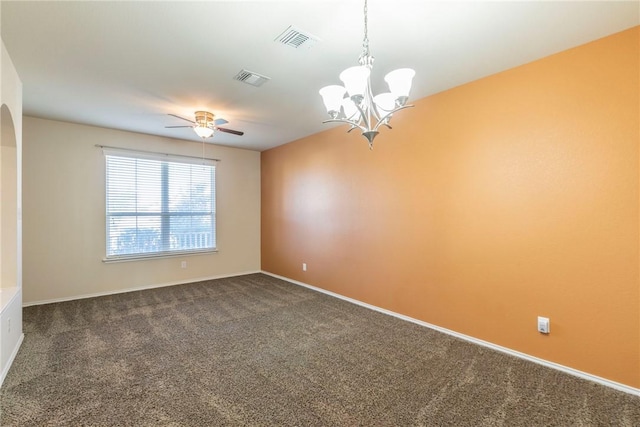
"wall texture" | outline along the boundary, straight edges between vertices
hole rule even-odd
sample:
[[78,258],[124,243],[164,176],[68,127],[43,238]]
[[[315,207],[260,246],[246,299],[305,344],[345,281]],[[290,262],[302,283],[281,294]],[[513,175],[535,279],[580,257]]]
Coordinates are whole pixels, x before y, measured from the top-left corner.
[[[260,269],[260,152],[206,145],[206,156],[221,159],[217,166],[217,233],[218,253],[192,256],[105,264],[101,261],[105,256],[105,185],[104,156],[97,144],[168,153],[199,156],[203,147],[199,143],[34,118],[24,117],[24,162],[23,196],[24,266],[23,297],[25,304],[36,302],[157,285],[256,271]],[[180,263],[187,260],[187,269],[180,269]]]
[[[394,118],[394,130],[381,132],[370,153],[363,138],[341,126],[262,153],[262,269],[408,316],[636,388],[640,386],[639,183],[639,43],[639,27],[420,100]],[[536,331],[536,316],[551,318],[551,334],[545,337]]]

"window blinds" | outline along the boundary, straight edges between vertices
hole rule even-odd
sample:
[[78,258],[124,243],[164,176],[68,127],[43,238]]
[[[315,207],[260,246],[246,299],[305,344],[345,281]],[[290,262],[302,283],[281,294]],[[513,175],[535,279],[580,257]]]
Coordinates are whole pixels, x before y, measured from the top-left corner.
[[158,159],[149,153],[136,153],[105,150],[106,168],[106,258],[110,259],[143,257],[216,250],[215,206],[215,162],[184,158]]

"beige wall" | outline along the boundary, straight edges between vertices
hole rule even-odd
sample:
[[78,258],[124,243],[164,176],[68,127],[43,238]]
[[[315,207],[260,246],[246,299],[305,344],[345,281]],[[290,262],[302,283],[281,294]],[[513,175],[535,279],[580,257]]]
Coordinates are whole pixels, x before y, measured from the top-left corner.
[[[206,156],[220,159],[217,168],[217,240],[219,252],[213,254],[113,263],[101,262],[105,255],[105,200],[104,156],[97,144],[168,153],[200,156],[202,145],[198,143],[35,118],[25,117],[23,158],[24,266],[23,296],[25,304],[178,282],[256,271],[260,269],[260,152],[206,145]],[[181,261],[187,261],[187,269],[180,269]]]
[[22,328],[22,298],[21,285],[22,281],[21,256],[21,174],[22,126],[22,84],[3,42],[0,57],[0,202],[0,386],[7,373],[23,339]]
[[[639,185],[640,95],[640,28],[636,28],[416,101],[415,106],[394,116],[393,130],[382,129],[371,152],[364,138],[342,126],[262,152],[262,269],[468,335],[639,389],[640,385]],[[551,335],[545,336],[536,331],[537,315],[551,318]]]

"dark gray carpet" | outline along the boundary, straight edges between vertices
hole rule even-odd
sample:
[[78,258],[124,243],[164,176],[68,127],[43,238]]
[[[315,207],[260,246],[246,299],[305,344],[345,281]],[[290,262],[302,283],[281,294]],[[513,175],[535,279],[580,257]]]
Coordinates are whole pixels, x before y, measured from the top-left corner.
[[640,398],[620,392],[478,346],[260,274],[27,308],[24,312],[25,340],[0,392],[0,425],[8,426],[364,426],[640,426]]

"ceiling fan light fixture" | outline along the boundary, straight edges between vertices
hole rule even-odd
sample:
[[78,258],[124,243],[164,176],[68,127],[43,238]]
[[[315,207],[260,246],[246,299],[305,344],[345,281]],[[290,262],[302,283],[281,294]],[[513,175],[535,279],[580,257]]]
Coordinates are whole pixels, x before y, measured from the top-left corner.
[[211,127],[204,126],[199,123],[198,124],[198,125],[193,128],[196,134],[200,137],[204,139],[211,137],[214,133],[214,129],[210,128]]
[[166,126],[164,128],[192,128],[199,137],[203,139],[203,140],[212,136],[217,131],[234,135],[240,136],[244,135],[244,132],[226,128],[218,127],[221,125],[228,123],[228,121],[222,118],[215,119],[215,114],[205,111],[196,111],[194,114],[196,120],[192,120],[173,114],[168,115],[188,122],[192,125]]

